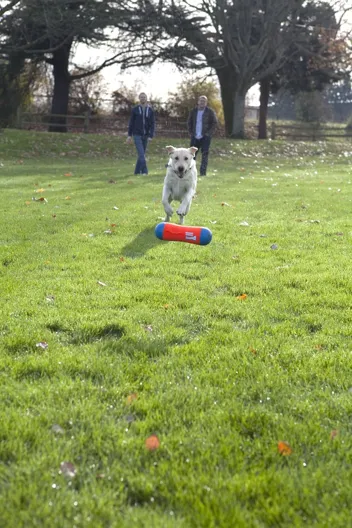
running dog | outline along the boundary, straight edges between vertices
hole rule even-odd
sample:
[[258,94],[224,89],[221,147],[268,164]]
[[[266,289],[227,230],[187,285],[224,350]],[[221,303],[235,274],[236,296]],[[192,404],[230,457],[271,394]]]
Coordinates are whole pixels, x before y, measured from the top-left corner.
[[197,170],[194,156],[198,149],[196,147],[184,148],[176,148],[172,146],[167,146],[166,149],[170,157],[167,167],[162,196],[162,202],[166,215],[165,222],[169,222],[173,212],[171,205],[172,200],[180,201],[180,205],[176,211],[179,217],[179,223],[183,225],[185,216],[189,212],[192,201],[196,191],[197,181]]

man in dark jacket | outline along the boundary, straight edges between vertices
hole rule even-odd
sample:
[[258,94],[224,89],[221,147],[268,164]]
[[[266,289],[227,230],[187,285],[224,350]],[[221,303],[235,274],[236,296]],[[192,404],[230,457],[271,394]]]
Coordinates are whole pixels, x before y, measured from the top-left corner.
[[155,123],[155,117],[153,109],[147,102],[147,95],[143,92],[139,94],[140,104],[133,107],[129,121],[127,142],[131,142],[133,136],[138,156],[134,174],[148,175],[148,171],[146,162],[145,153],[147,148],[148,140],[152,139],[154,135]]
[[190,112],[188,120],[188,127],[191,138],[191,146],[197,147],[199,152],[201,149],[202,156],[200,170],[200,175],[205,177],[207,168],[209,151],[212,136],[214,132],[218,122],[215,112],[207,106],[208,101],[206,96],[203,95],[199,97],[197,106]]

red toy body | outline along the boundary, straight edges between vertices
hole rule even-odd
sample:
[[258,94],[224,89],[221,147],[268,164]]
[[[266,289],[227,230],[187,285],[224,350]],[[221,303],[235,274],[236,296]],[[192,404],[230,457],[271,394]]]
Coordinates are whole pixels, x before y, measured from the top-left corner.
[[205,245],[209,244],[212,239],[212,235],[211,231],[207,228],[203,227],[191,226],[187,226],[181,225],[164,222],[157,225],[155,229],[155,234],[158,238],[162,240],[175,241],[186,242],[199,245]]

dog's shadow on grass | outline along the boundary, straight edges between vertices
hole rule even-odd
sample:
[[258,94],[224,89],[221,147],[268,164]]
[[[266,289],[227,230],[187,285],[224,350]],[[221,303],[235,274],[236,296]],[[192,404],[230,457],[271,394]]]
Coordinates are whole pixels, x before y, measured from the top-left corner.
[[140,232],[130,243],[123,247],[122,252],[123,256],[131,258],[139,258],[145,255],[149,250],[163,242],[157,238],[155,234],[155,226],[152,227],[149,227]]

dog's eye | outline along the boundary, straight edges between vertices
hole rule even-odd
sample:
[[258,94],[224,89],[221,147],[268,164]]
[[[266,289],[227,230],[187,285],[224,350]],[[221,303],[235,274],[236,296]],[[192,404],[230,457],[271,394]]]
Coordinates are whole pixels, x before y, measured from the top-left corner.
[[179,159],[178,155],[177,157],[176,155],[175,160],[178,161]]
[[188,157],[183,158],[186,160],[184,161],[188,161]]

